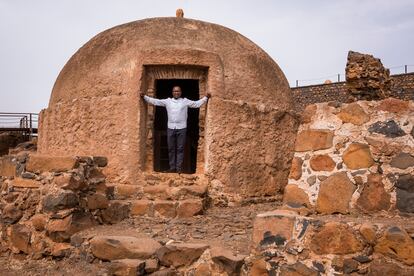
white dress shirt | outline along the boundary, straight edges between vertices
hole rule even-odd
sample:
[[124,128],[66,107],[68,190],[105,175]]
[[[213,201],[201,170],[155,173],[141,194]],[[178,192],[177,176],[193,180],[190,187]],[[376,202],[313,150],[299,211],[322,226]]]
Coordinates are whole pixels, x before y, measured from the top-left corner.
[[176,98],[159,99],[153,98],[145,95],[144,100],[148,103],[152,104],[156,106],[162,106],[166,107],[168,118],[168,129],[182,129],[187,127],[188,107],[193,108],[199,108],[208,101],[208,97],[204,97],[197,101],[193,101],[186,98],[182,98],[174,99]]

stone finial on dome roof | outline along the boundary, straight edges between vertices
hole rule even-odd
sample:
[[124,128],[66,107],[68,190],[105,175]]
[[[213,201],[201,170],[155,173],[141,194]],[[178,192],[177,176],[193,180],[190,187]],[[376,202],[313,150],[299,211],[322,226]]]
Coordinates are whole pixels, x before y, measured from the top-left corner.
[[183,18],[184,17],[184,13],[183,9],[177,9],[176,12],[176,17],[179,18]]

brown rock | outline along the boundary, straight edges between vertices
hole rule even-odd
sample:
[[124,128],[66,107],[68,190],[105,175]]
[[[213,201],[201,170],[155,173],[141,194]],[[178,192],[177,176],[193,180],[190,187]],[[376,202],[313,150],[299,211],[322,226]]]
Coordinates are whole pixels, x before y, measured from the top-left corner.
[[250,272],[251,276],[268,276],[268,272],[266,268],[266,261],[262,259],[259,259],[254,261],[250,270]]
[[387,229],[382,236],[378,241],[376,247],[375,245],[374,251],[398,260],[408,265],[414,265],[414,242],[410,236],[402,229],[398,227],[394,226]]
[[145,272],[147,273],[151,273],[159,269],[159,264],[158,259],[154,258],[153,259],[149,259],[145,260]]
[[194,271],[194,276],[211,276],[212,274],[212,272],[209,264],[207,263],[202,263],[196,267]]
[[303,206],[307,207],[311,207],[309,200],[309,198],[305,191],[300,188],[296,185],[292,184],[288,184],[285,188],[283,198],[283,203],[288,206],[295,207],[303,207]]
[[212,247],[210,251],[211,257],[213,261],[214,262],[221,267],[226,271],[228,275],[240,275],[240,270],[244,262],[244,260],[246,256],[237,254],[237,255],[234,254],[230,251],[224,248],[218,247]]
[[36,214],[30,219],[33,226],[37,231],[43,231],[45,228],[47,221],[47,216],[43,214]]
[[327,214],[340,213],[345,214],[349,212],[349,204],[352,196],[356,188],[350,180],[345,172],[339,172],[332,175],[325,180],[321,182],[318,196],[316,204],[316,211],[320,213]]
[[345,224],[336,222],[328,222],[317,232],[313,236],[310,242],[310,249],[315,253],[319,255],[330,254],[348,254],[355,253],[363,249],[363,245],[357,238],[352,228]]
[[358,208],[363,211],[367,213],[375,212],[383,210],[388,210],[390,207],[390,194],[387,193],[382,182],[382,176],[379,174],[369,174],[368,177],[368,181],[363,189],[361,194],[357,201]]
[[352,143],[352,144],[348,146],[343,155],[343,160],[345,164],[348,168],[353,170],[356,169],[367,168],[371,167],[374,163],[374,161],[371,155],[371,153],[368,145],[359,143]]
[[202,214],[203,212],[203,203],[201,199],[189,199],[181,201],[180,201],[177,208],[177,216],[181,218],[186,218]]
[[253,230],[253,242],[255,248],[269,245],[273,244],[282,245],[288,240],[292,238],[293,229],[295,222],[295,216],[298,215],[294,212],[280,210],[276,210],[278,211],[269,212],[257,215],[254,221]]
[[76,206],[78,206],[79,202],[77,195],[71,191],[60,190],[57,194],[50,194],[46,195],[43,199],[42,206],[43,211],[50,212],[55,212],[60,210],[72,208]]
[[101,156],[93,156],[93,162],[99,167],[106,167],[108,163],[108,161],[107,157]]
[[401,169],[406,169],[414,166],[414,156],[411,155],[407,153],[401,152],[391,160],[390,165],[393,167]]
[[179,243],[173,242],[162,247],[158,249],[156,253],[159,260],[162,265],[167,266],[172,266],[176,267],[187,266],[191,264],[200,257],[209,246],[205,244],[189,243]]
[[292,159],[292,163],[290,171],[289,178],[292,179],[299,180],[302,175],[302,168],[303,160],[299,157],[295,157]]
[[102,214],[102,218],[105,223],[113,224],[121,221],[128,217],[130,213],[130,207],[129,202],[115,201],[111,201],[109,205],[106,209],[103,210]]
[[395,113],[403,113],[407,111],[409,107],[409,102],[394,98],[388,98],[381,101],[378,107],[379,110]]
[[13,203],[10,203],[5,206],[2,211],[2,218],[5,224],[13,224],[17,222],[22,218],[23,214],[23,212],[19,209],[20,208]]
[[172,218],[176,216],[176,203],[172,201],[164,200],[156,200],[154,203],[154,210],[160,215],[164,217],[168,217]]
[[136,194],[140,193],[142,188],[140,186],[134,185],[117,185],[115,188],[115,192],[117,199],[122,199],[134,197]]
[[355,125],[359,125],[359,126],[369,121],[369,117],[368,115],[362,108],[358,103],[351,103],[342,108],[340,112],[337,116],[345,123],[351,123]]
[[80,231],[91,227],[97,225],[97,223],[93,217],[90,213],[86,213],[79,211],[77,211],[66,217],[62,219],[54,219],[49,221],[46,227],[47,234],[53,241],[57,242],[61,242],[68,241],[72,235]]
[[131,209],[130,214],[134,216],[139,216],[147,214],[148,215],[153,215],[153,206],[152,201],[148,200],[135,200],[131,201]]
[[82,190],[87,187],[87,185],[84,179],[78,176],[71,174],[62,174],[62,175],[55,177],[53,181],[53,184],[60,188],[67,190],[71,190],[75,191]]
[[26,166],[26,170],[30,172],[59,172],[68,171],[77,167],[78,163],[75,157],[63,157],[35,155],[30,155],[29,159]]
[[121,260],[116,260],[112,261],[110,265],[110,269],[111,275],[128,276],[146,275],[145,274],[145,262],[144,260],[134,259],[119,259]]
[[69,256],[71,251],[73,248],[70,244],[66,243],[55,243],[52,248],[51,251],[51,255],[55,257],[64,257]]
[[13,247],[17,248],[18,250],[23,252],[27,254],[30,252],[30,245],[31,233],[30,229],[26,226],[22,224],[16,224],[11,226],[10,237],[10,241]]
[[99,209],[104,209],[108,207],[109,205],[109,201],[106,196],[105,194],[99,193],[95,193],[91,195],[88,195],[87,198],[87,203],[88,209],[92,210]]
[[315,171],[331,171],[335,168],[336,164],[330,156],[325,154],[326,155],[314,155],[310,160],[310,167]]
[[318,107],[314,104],[310,104],[312,105],[307,105],[304,110],[302,114],[301,120],[302,118],[302,124],[310,123],[312,121],[312,117],[315,115],[317,108]]
[[26,179],[18,177],[14,179],[13,179],[11,183],[11,184],[13,187],[22,188],[39,188],[42,184],[39,182],[35,180],[30,179]]
[[304,265],[303,263],[297,262],[297,263],[290,265],[282,265],[280,271],[280,276],[318,276],[319,274],[317,271]]
[[296,141],[295,150],[299,152],[314,150],[318,150],[331,148],[333,144],[333,132],[329,130],[302,130],[297,136]]
[[139,238],[127,236],[97,236],[90,240],[91,250],[93,255],[98,258],[104,260],[131,259],[145,259],[149,258],[154,255],[161,246],[158,242],[153,239],[149,238]]
[[400,265],[382,258],[377,258],[379,259],[374,259],[369,268],[368,276],[386,276],[384,275],[391,276],[410,276],[414,275],[414,268],[412,267],[408,267]]
[[373,245],[376,241],[376,227],[370,223],[365,223],[360,226],[359,231],[364,238],[369,244]]

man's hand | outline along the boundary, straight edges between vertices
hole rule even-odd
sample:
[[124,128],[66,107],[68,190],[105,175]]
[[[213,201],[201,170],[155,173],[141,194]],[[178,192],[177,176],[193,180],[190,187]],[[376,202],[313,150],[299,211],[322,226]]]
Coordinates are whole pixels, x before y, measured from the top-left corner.
[[211,98],[211,94],[209,93],[206,94],[207,98]]
[[139,95],[140,93],[140,97],[142,97],[142,98],[146,95],[145,92],[140,91]]

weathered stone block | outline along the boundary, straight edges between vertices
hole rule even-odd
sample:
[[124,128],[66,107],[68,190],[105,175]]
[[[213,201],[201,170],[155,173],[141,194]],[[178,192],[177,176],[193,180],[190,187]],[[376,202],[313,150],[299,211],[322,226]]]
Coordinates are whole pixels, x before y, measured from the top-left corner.
[[351,103],[342,108],[340,112],[337,116],[345,123],[351,123],[359,126],[369,121],[369,116],[362,108],[358,103]]
[[402,100],[394,98],[388,98],[381,101],[378,107],[378,109],[383,111],[395,113],[403,113],[407,111],[409,107],[409,102],[407,101]]
[[367,213],[375,212],[383,210],[388,210],[390,207],[390,200],[391,196],[386,191],[383,184],[382,180],[382,176],[379,174],[368,174],[368,180],[365,186],[362,191],[360,196],[357,201],[357,204],[360,209]]
[[375,163],[371,155],[371,153],[368,145],[359,143],[352,143],[345,151],[343,155],[343,160],[345,164],[348,168],[354,170],[354,169],[369,168]]
[[99,193],[95,193],[91,195],[88,195],[87,198],[87,203],[88,209],[93,210],[100,209],[104,209],[108,207],[109,205],[109,201],[105,194]]
[[291,168],[290,171],[289,178],[297,180],[302,176],[302,168],[303,160],[299,157],[294,157],[292,160]]
[[11,185],[14,187],[21,188],[40,188],[42,184],[38,181],[30,179],[20,178],[21,177],[16,177],[11,181]]
[[240,275],[240,270],[242,266],[244,263],[244,258],[248,256],[246,256],[237,254],[238,255],[234,255],[233,252],[221,247],[212,247],[210,250],[211,259],[226,271],[228,275]]
[[336,222],[329,222],[322,226],[320,230],[313,235],[310,242],[310,249],[315,253],[319,255],[328,254],[350,254],[355,253],[363,249],[363,245],[357,238],[355,233],[352,228],[345,224]]
[[297,136],[296,141],[295,150],[299,152],[314,150],[318,150],[331,148],[333,144],[333,132],[329,130],[318,130],[304,130],[300,132]]
[[43,210],[47,212],[54,212],[60,210],[72,208],[78,205],[79,204],[79,200],[77,196],[74,192],[65,190],[61,190],[56,194],[49,194],[44,197],[42,205]]
[[297,214],[294,212],[282,210],[276,210],[278,211],[269,212],[257,215],[254,221],[253,230],[253,243],[255,248],[259,247],[263,247],[271,245],[283,245],[292,238],[293,230],[294,225]]
[[30,230],[26,225],[20,224],[16,224],[11,226],[10,237],[10,241],[13,247],[14,247],[23,252],[27,254],[30,253],[30,242],[31,236],[32,234]]
[[154,201],[154,211],[155,211],[160,215],[165,217],[169,217],[171,218],[176,216],[176,202],[172,201],[164,200],[158,200]]
[[167,266],[172,266],[176,267],[187,266],[191,264],[199,258],[209,246],[205,244],[191,243],[177,243],[173,242],[162,247],[158,249],[156,253],[159,260],[162,265]]
[[131,207],[130,214],[134,216],[149,215],[149,216],[153,215],[153,205],[152,201],[148,200],[132,200],[131,203]]
[[149,238],[140,238],[128,236],[97,236],[90,240],[91,250],[93,255],[98,258],[104,260],[131,259],[146,259],[154,255],[161,246],[158,242],[153,239]]
[[5,206],[2,211],[2,218],[4,223],[8,224],[12,224],[17,222],[22,218],[23,214],[23,213],[18,206],[17,207],[14,203],[10,203]]
[[413,176],[409,174],[404,174],[406,175],[400,175],[395,185],[398,188],[396,189],[397,199],[396,206],[400,211],[405,212],[409,212],[414,213],[414,176]]
[[284,190],[283,203],[288,206],[293,207],[311,207],[308,196],[304,190],[293,184],[288,184],[285,188]]
[[0,176],[7,177],[12,177],[16,176],[16,166],[17,166],[15,162],[13,162],[13,157],[11,156],[2,156],[4,157],[0,157]]
[[180,201],[177,207],[177,216],[181,218],[191,217],[197,215],[202,214],[203,212],[203,204],[202,199],[188,199],[186,200]]
[[49,172],[47,171],[55,172],[59,172],[68,171],[73,169],[77,167],[78,163],[75,157],[53,156],[31,155],[28,161],[26,166],[26,170],[32,172]]
[[371,125],[368,129],[368,131],[372,133],[372,132],[382,134],[389,138],[393,138],[400,137],[406,135],[406,134],[399,126],[394,120],[387,120],[389,121],[381,122],[379,121]]
[[144,260],[134,259],[122,259],[120,260],[115,260],[111,262],[110,267],[110,271],[111,275],[126,276],[130,276],[145,275],[145,264],[146,264]]
[[105,223],[109,223],[112,224],[117,223],[128,217],[130,213],[130,206],[129,202],[115,201],[111,201],[108,207],[102,211],[102,218]]
[[377,244],[374,249],[376,253],[380,253],[390,257],[398,260],[408,265],[414,265],[414,242],[410,236],[402,229],[399,227],[395,226],[387,229],[379,240]]
[[401,169],[406,169],[414,166],[414,156],[411,155],[407,153],[401,152],[391,160],[390,165],[393,167]]
[[316,204],[316,211],[320,213],[327,214],[340,213],[344,214],[348,213],[350,208],[349,204],[352,196],[356,188],[354,184],[350,180],[345,172],[340,172],[332,175],[325,180],[321,182],[318,196]]

